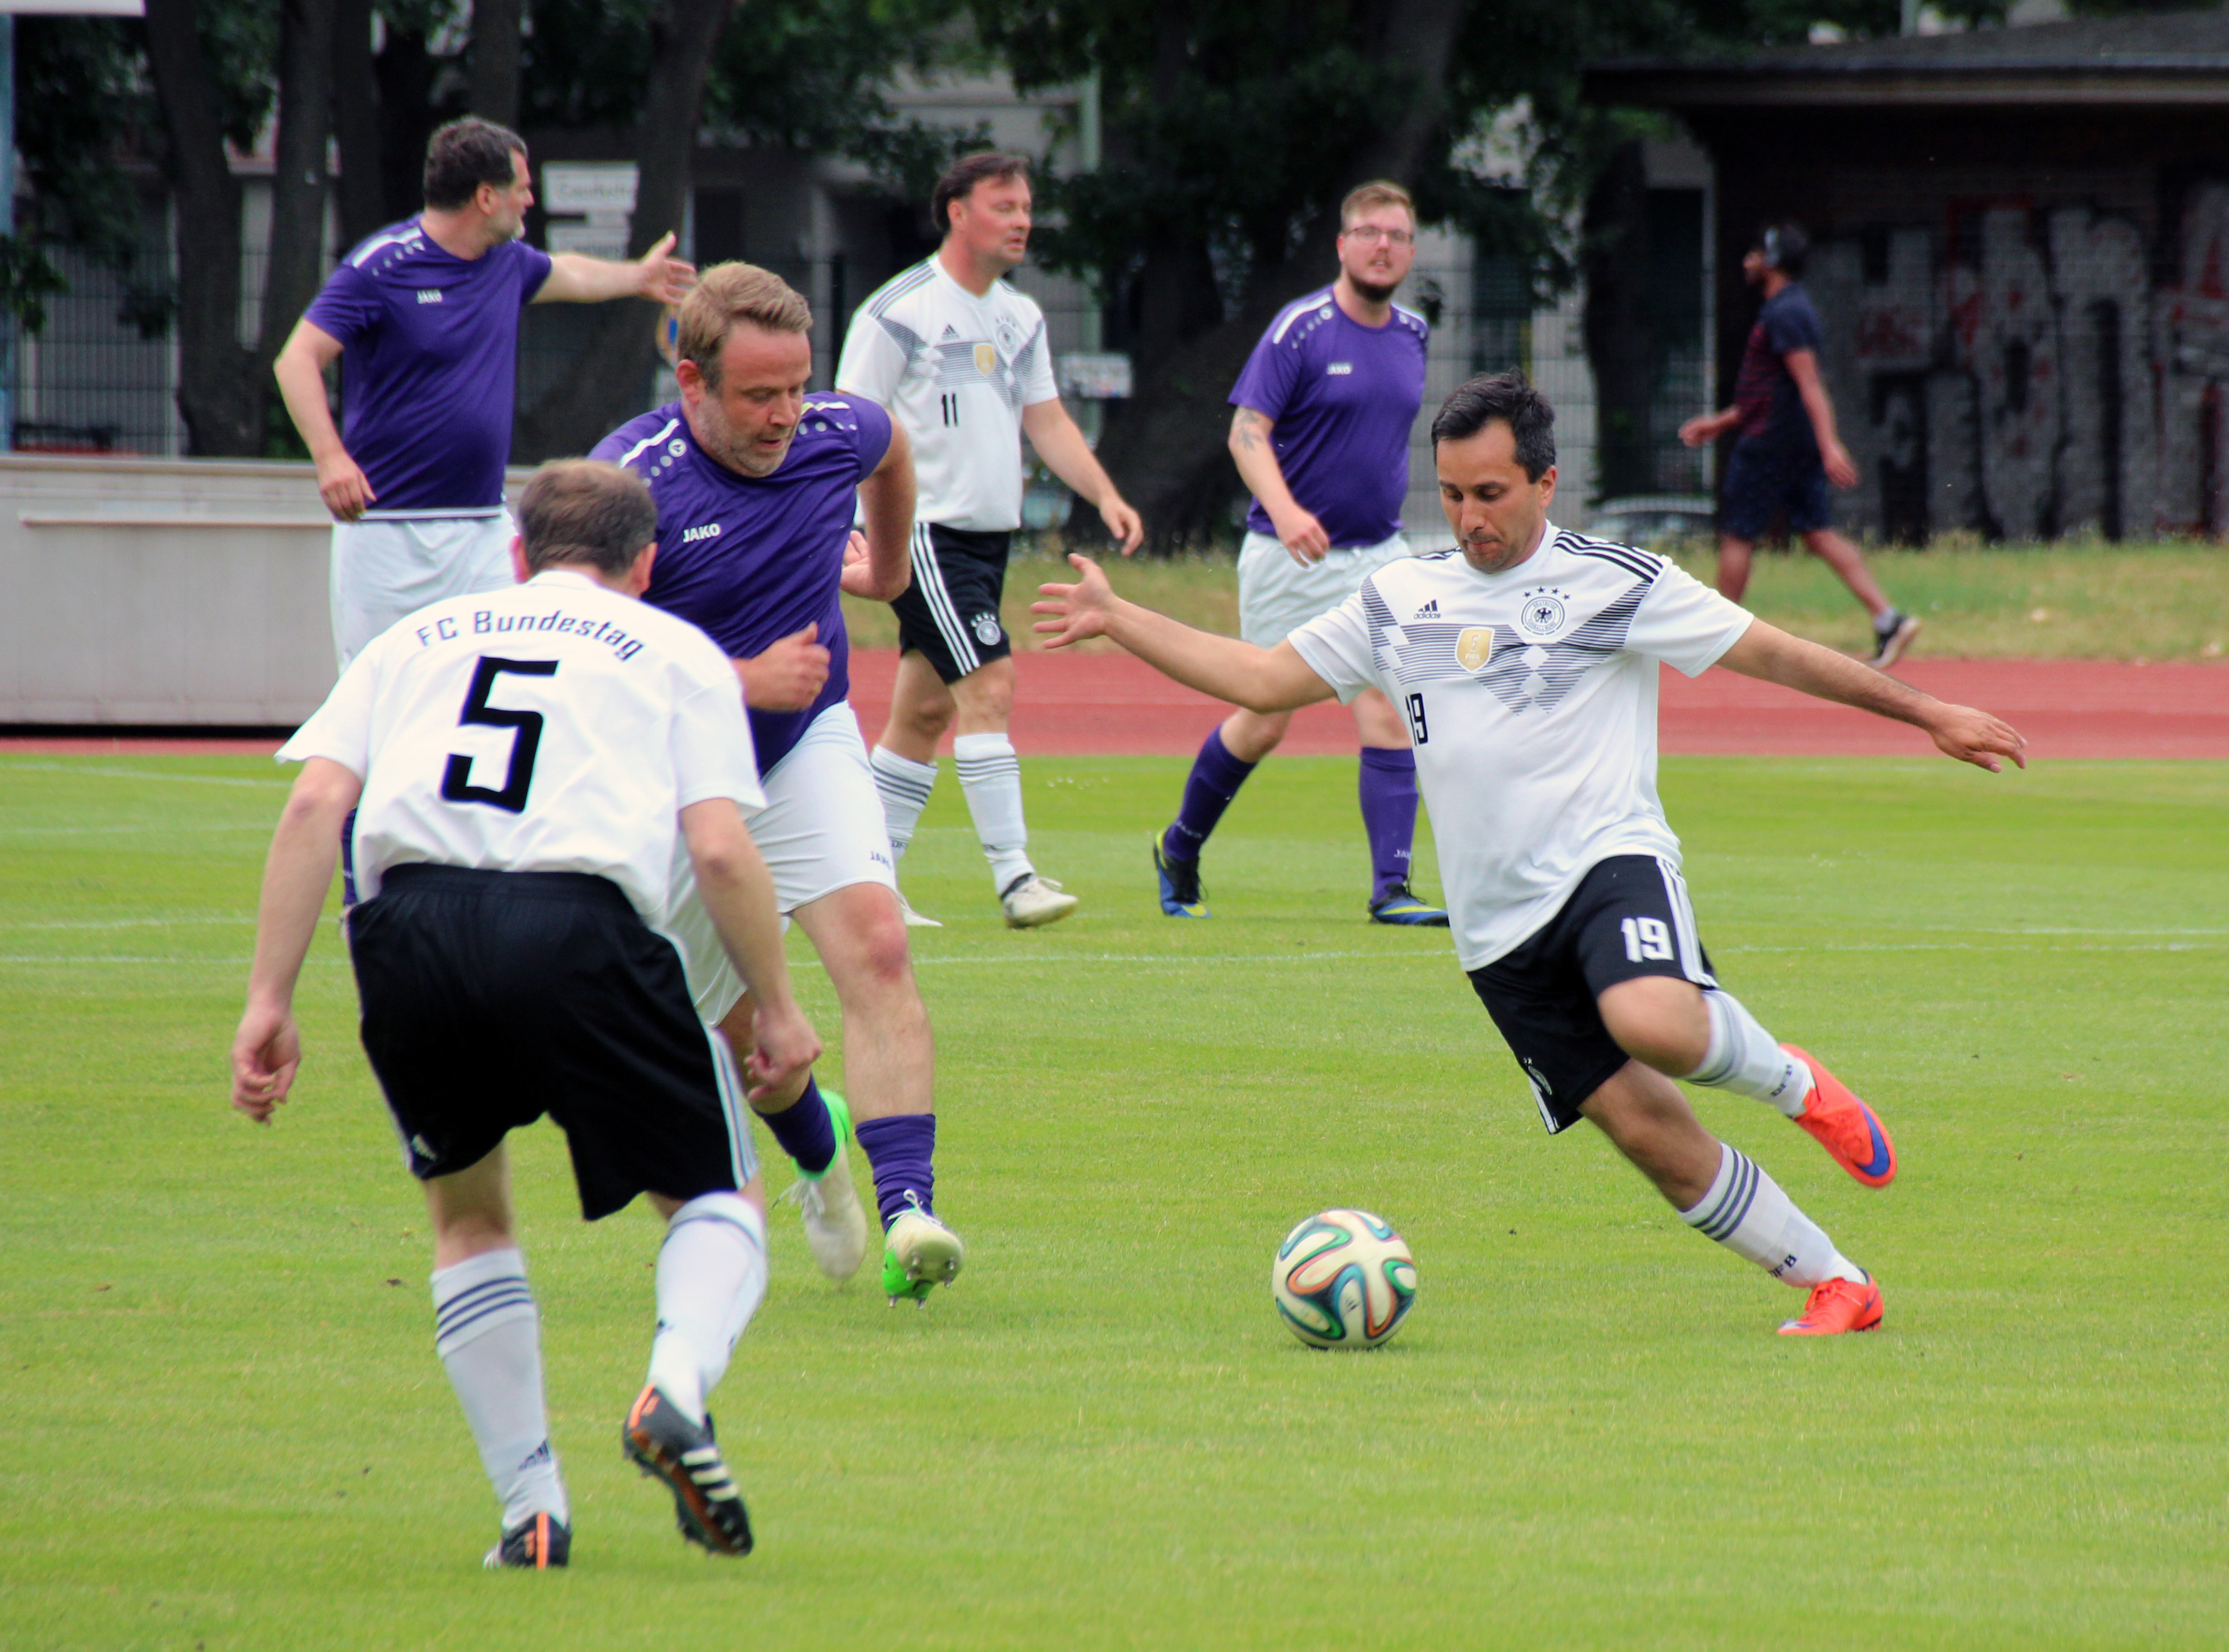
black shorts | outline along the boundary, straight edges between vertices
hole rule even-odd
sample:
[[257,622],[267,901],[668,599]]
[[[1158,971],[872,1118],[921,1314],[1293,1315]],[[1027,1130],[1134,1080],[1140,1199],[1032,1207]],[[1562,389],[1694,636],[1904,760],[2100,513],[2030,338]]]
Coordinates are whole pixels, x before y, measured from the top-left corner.
[[1790,531],[1800,534],[1829,527],[1832,518],[1823,463],[1816,446],[1808,440],[1785,444],[1746,440],[1737,443],[1728,463],[1722,493],[1721,531],[1729,537],[1750,542],[1758,541],[1783,514]]
[[594,1221],[648,1190],[678,1199],[742,1187],[755,1170],[741,1085],[728,1053],[696,1013],[676,947],[648,928],[614,883],[583,873],[503,871],[409,864],[387,871],[378,897],[352,910],[349,943],[361,1000],[363,1041],[402,1140],[410,1172],[422,1180],[466,1169],[491,1153],[508,1132],[549,1114],[567,1135],[584,1217]]
[[891,605],[898,619],[901,652],[920,651],[928,660],[947,685],[971,673],[987,661],[1012,654],[1012,640],[1003,627],[1000,613],[1011,534],[957,529],[933,524],[916,524],[912,538],[912,582]]
[[1558,1134],[1579,1120],[1579,1106],[1628,1060],[1601,1019],[1596,1000],[1609,987],[1627,980],[1659,974],[1715,987],[1708,958],[1699,942],[1683,878],[1669,864],[1649,855],[1625,855],[1609,858],[1590,869],[1556,916],[1513,951],[1468,974],[1476,992],[1525,1072],[1547,1130]]

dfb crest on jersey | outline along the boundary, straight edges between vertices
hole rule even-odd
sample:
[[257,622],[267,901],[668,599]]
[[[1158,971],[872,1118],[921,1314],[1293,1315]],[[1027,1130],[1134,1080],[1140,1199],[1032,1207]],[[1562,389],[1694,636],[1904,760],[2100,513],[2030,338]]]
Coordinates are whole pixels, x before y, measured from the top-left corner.
[[996,615],[986,612],[975,615],[969,622],[977,638],[986,646],[994,645],[999,640],[1001,634],[999,620]]
[[1484,668],[1492,660],[1493,640],[1491,627],[1470,627],[1463,629],[1459,634],[1456,643],[1456,658],[1465,670],[1475,672]]
[[1560,594],[1545,589],[1526,594],[1519,622],[1527,634],[1536,637],[1549,637],[1561,630],[1566,620],[1566,610]]
[[993,345],[988,343],[978,343],[973,347],[973,363],[978,372],[987,378],[992,375],[997,365],[997,356]]
[[1004,356],[1011,359],[1019,348],[1020,337],[1018,325],[1011,316],[1000,315],[995,323],[993,331],[998,348]]

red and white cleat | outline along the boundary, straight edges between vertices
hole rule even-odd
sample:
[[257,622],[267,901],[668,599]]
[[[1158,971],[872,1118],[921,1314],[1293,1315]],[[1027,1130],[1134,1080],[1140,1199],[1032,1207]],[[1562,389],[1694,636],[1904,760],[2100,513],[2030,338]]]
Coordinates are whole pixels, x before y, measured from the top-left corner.
[[1875,1112],[1829,1071],[1819,1060],[1793,1045],[1783,1044],[1779,1047],[1807,1065],[1815,1081],[1803,1113],[1793,1121],[1815,1138],[1852,1177],[1868,1187],[1883,1187],[1894,1180],[1898,1167],[1893,1145]]
[[1861,1283],[1837,1278],[1821,1282],[1810,1291],[1802,1315],[1779,1326],[1777,1334],[1786,1336],[1830,1335],[1874,1329],[1883,1319],[1883,1297],[1878,1284],[1869,1280]]

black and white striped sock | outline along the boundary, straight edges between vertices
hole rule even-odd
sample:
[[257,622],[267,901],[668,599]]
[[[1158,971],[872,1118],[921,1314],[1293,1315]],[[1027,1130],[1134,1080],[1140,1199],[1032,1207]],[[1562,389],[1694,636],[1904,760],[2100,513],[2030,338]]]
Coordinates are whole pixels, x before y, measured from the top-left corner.
[[992,870],[994,887],[1001,893],[1035,871],[1026,854],[1027,833],[1024,814],[1018,755],[1004,734],[985,733],[957,736],[954,746],[955,766],[979,839]]
[[894,862],[902,858],[914,836],[939,772],[936,762],[917,763],[877,744],[870,755],[870,764],[883,807]]
[[548,1436],[538,1335],[538,1314],[517,1249],[509,1248],[479,1254],[434,1273],[431,1280],[436,1318],[436,1347],[461,1405],[492,1488],[504,1507],[503,1527],[511,1530],[535,1513],[547,1513],[561,1522],[569,1523],[569,1507]]
[[1821,1229],[1803,1214],[1762,1168],[1738,1150],[1721,1143],[1721,1161],[1716,1178],[1701,1200],[1680,1214],[1691,1226],[1789,1284],[1807,1288],[1834,1276],[1862,1282],[1865,1272],[1841,1255]]
[[1702,993],[1711,1029],[1704,1062],[1692,1073],[1682,1075],[1688,1083],[1725,1089],[1771,1105],[1790,1118],[1802,1115],[1814,1084],[1813,1077],[1807,1064],[1787,1053],[1739,1000],[1720,988],[1710,987]]

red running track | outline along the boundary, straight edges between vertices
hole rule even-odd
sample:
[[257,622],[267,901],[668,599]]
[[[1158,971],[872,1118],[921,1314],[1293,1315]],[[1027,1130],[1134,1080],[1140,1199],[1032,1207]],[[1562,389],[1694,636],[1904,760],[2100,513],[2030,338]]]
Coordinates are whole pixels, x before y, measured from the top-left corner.
[[[2004,717],[2022,731],[2035,758],[2229,759],[2229,665],[2077,661],[1923,659],[1901,666],[1898,675],[1938,697],[1978,705]],[[1112,652],[1018,655],[1018,687],[1012,730],[1018,749],[1030,755],[1190,755],[1228,709],[1166,679],[1127,655]],[[1928,755],[1933,747],[1918,731],[1716,669],[1696,681],[1664,671],[1661,742],[1666,753],[1759,755]],[[87,736],[0,739],[0,751],[115,755],[182,751],[269,755],[276,741],[112,738]],[[851,700],[870,741],[882,729],[897,656],[879,650],[853,654]],[[1355,749],[1352,718],[1340,706],[1326,704],[1301,710],[1282,749],[1297,754],[1345,754]]]

